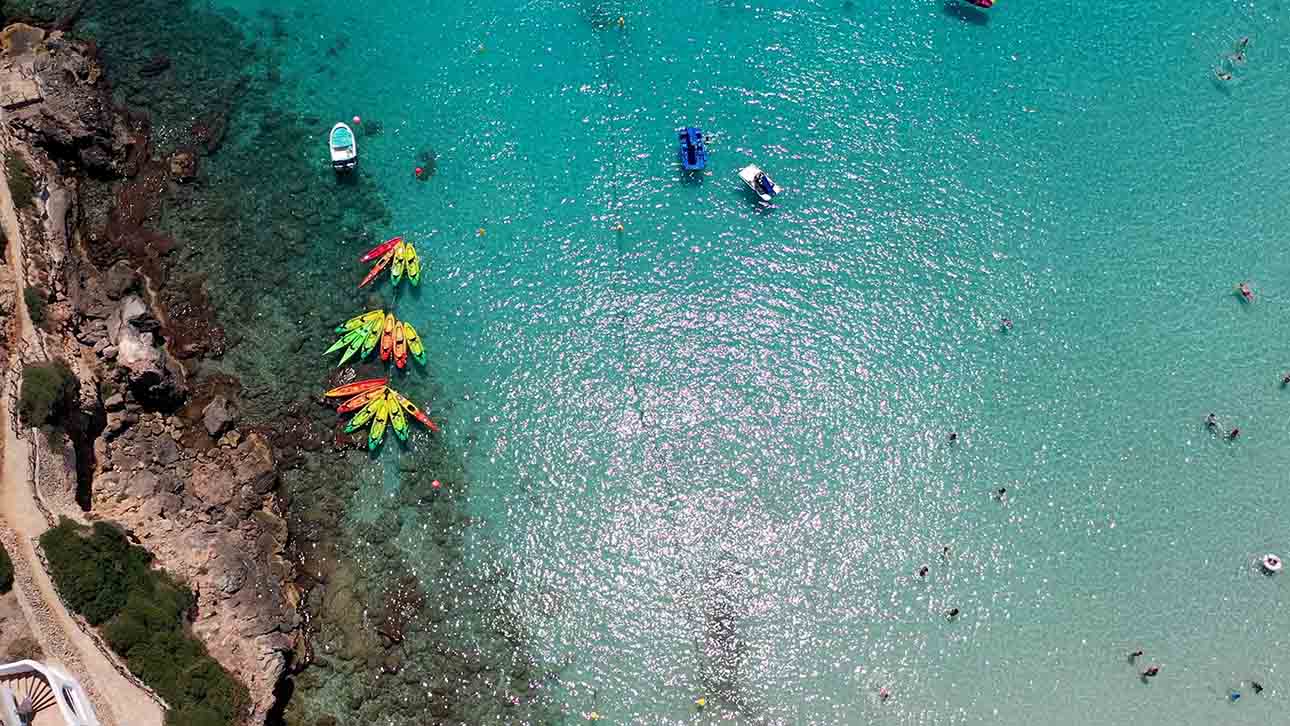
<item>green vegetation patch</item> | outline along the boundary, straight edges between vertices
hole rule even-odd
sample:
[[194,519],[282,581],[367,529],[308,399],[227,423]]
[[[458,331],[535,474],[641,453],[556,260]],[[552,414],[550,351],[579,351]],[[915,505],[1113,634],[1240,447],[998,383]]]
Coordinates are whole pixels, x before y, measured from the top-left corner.
[[63,517],[58,525],[41,536],[40,541],[59,592],[70,607],[101,630],[110,647],[126,660],[129,670],[155,690],[171,706],[166,723],[171,726],[225,726],[238,723],[249,699],[246,689],[209,656],[202,644],[187,631],[187,614],[194,604],[192,592],[151,566],[152,556],[144,548],[131,544],[120,530],[101,521],[88,528]]
[[56,360],[48,363],[24,366],[19,404],[19,416],[25,425],[35,427],[50,423],[57,424],[66,411],[78,386],[77,379],[65,362]]
[[9,188],[15,207],[21,209],[33,206],[36,189],[35,181],[30,168],[24,159],[16,154],[11,154],[6,157],[5,164],[5,171]]
[[14,580],[14,571],[12,561],[3,545],[0,543],[0,594],[8,593],[12,588]]
[[33,324],[40,326],[46,322],[48,301],[46,297],[36,288],[30,286],[26,286],[23,291],[23,295],[25,304]]

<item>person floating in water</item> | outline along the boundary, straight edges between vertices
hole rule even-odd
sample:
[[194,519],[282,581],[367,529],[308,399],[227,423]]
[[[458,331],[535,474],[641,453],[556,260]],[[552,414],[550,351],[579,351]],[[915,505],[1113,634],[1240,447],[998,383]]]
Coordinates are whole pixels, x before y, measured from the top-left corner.
[[886,686],[879,688],[878,695],[881,701],[887,701],[891,696],[891,692]]
[[925,565],[919,568],[918,573],[918,577],[926,577],[929,571],[929,567]]
[[942,551],[942,557],[944,560],[948,560],[950,556],[951,549],[949,545],[944,545]]
[[1002,317],[1000,322],[1000,326],[1001,331],[1010,331],[1013,327],[1013,322],[1010,318]]
[[1145,651],[1138,649],[1133,651],[1128,654],[1128,659],[1132,662],[1143,655]]
[[1233,80],[1233,74],[1221,68],[1215,68],[1214,72],[1217,79],[1226,82]]
[[1217,427],[1217,419],[1215,414],[1211,412],[1206,418],[1204,423],[1207,429],[1214,431]]
[[1000,487],[996,492],[996,498],[1001,502],[1006,503],[1007,499],[1007,487]]
[[1159,674],[1161,667],[1153,664],[1149,666],[1140,674],[1143,679],[1154,678]]
[[1261,694],[1264,688],[1259,682],[1251,680],[1250,683],[1251,687],[1256,694]]
[[1251,288],[1247,282],[1242,281],[1237,287],[1239,294],[1244,302],[1251,303],[1254,301],[1254,295]]
[[[948,441],[952,444],[957,442],[958,436],[957,432],[950,432],[948,435]],[[1287,377],[1290,378],[1290,374],[1287,374]]]
[[1241,432],[1239,428],[1233,428],[1225,437],[1227,440],[1232,441],[1238,438]]
[[946,614],[947,620],[954,621],[960,613],[960,611],[957,607],[949,609]]
[[1290,372],[1286,372],[1282,377],[1281,382],[1283,387],[1290,385]]

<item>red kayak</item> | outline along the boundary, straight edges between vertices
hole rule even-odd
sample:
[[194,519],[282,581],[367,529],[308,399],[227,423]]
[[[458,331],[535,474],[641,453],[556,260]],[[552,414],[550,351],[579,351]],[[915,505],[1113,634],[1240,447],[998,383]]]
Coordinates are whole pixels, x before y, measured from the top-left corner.
[[392,313],[387,313],[384,322],[384,329],[381,337],[380,346],[380,359],[383,361],[389,361],[394,348],[395,334],[394,336],[395,319]]
[[398,236],[383,243],[374,248],[361,257],[360,262],[368,262],[374,260],[382,256],[394,248],[397,244],[403,240],[402,236]]
[[365,286],[370,282],[383,270],[388,266],[394,255],[394,251],[392,247],[391,250],[385,253],[360,284],[359,288]]
[[402,369],[406,366],[407,360],[407,349],[403,325],[396,321],[394,333],[394,359],[397,368]]
[[325,397],[346,397],[353,396],[370,391],[376,388],[384,387],[388,382],[388,378],[373,378],[354,382],[331,389],[325,393]]
[[358,410],[374,400],[378,397],[386,395],[386,386],[379,387],[359,394],[341,404],[337,409],[337,413],[346,413]]

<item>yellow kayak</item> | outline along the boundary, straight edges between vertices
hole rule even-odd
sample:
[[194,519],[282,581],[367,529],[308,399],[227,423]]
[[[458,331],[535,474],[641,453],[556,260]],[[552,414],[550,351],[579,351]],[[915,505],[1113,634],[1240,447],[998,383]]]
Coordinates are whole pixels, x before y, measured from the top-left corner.
[[373,403],[376,407],[374,419],[369,431],[368,446],[370,450],[374,450],[382,443],[390,414],[388,398],[379,398]]

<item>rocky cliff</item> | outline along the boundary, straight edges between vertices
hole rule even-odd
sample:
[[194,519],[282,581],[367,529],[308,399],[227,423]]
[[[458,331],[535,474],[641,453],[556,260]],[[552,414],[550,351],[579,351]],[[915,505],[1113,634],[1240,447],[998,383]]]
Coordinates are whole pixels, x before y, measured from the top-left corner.
[[[179,328],[204,344],[181,352],[187,359],[206,351],[218,335],[202,333],[191,314],[181,323],[161,301],[188,300],[201,291],[163,293],[157,263],[174,245],[149,226],[159,194],[170,186],[188,181],[197,173],[196,159],[152,159],[146,122],[114,107],[92,45],[26,25],[13,25],[0,32],[0,137],[21,226],[24,268],[19,286],[32,286],[49,303],[41,336],[48,356],[66,359],[81,383],[79,408],[67,430],[73,446],[61,477],[52,477],[47,502],[81,519],[105,519],[118,523],[155,555],[157,564],[188,584],[198,596],[193,630],[219,662],[247,685],[255,705],[249,723],[262,723],[274,702],[274,688],[289,662],[299,628],[290,562],[286,559],[287,531],[277,494],[278,478],[273,448],[264,434],[237,428],[237,387],[233,381],[194,380],[172,352]],[[185,311],[203,308],[200,300]]]

